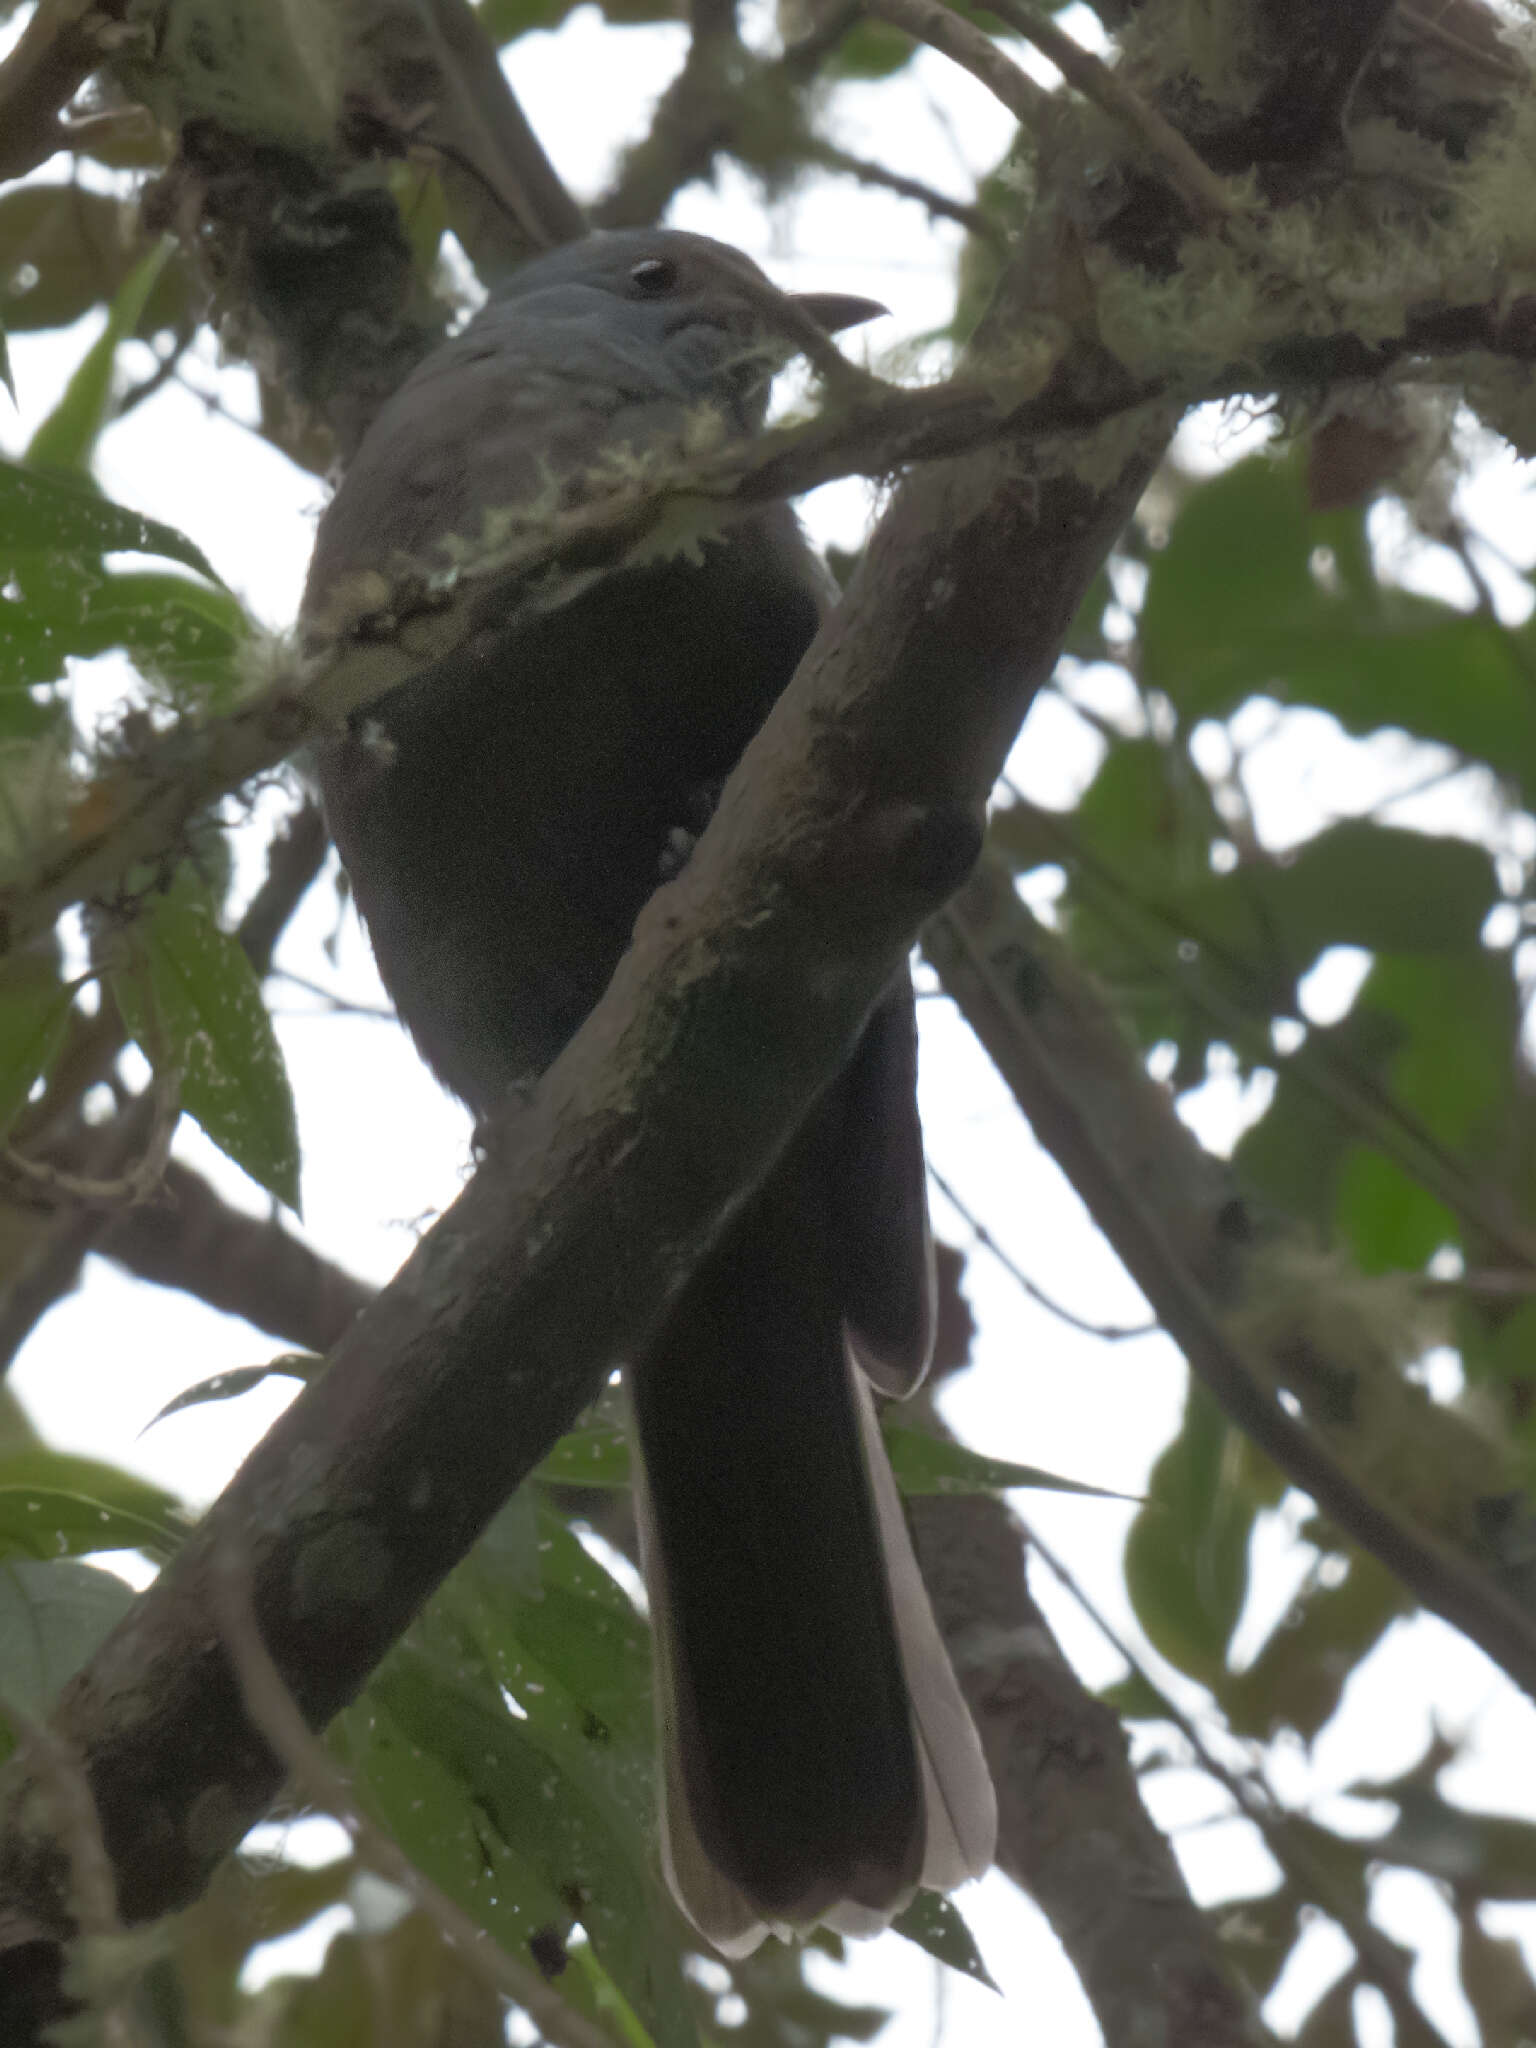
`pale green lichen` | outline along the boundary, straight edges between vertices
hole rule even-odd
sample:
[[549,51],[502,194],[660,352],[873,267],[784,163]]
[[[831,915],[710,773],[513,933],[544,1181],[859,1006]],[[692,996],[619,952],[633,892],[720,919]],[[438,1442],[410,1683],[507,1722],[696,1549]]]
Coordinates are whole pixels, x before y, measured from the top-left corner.
[[1250,110],[1275,74],[1276,60],[1264,58],[1265,39],[1255,33],[1252,0],[1147,0],[1131,17],[1120,37],[1121,63],[1128,78],[1150,99],[1166,101],[1187,96],[1191,91],[1213,108],[1236,116]]
[[[1435,1402],[1409,1371],[1429,1350],[1448,1341],[1444,1317],[1415,1274],[1364,1275],[1339,1256],[1290,1241],[1265,1249],[1251,1264],[1243,1305],[1225,1319],[1226,1331],[1268,1382],[1293,1394],[1318,1432],[1334,1444],[1352,1473],[1425,1526],[1462,1542],[1477,1541],[1479,1504],[1499,1497],[1512,1483],[1505,1453],[1466,1409]],[[1426,1460],[1423,1447],[1432,1429],[1436,1456]]]
[[230,132],[297,147],[324,147],[331,141],[341,97],[343,35],[339,0],[170,0],[164,10],[156,56],[139,83],[178,123],[201,116]]
[[1433,142],[1379,120],[1365,123],[1349,133],[1350,165],[1316,191],[1285,206],[1266,206],[1250,189],[1237,233],[1189,236],[1172,274],[1157,276],[1100,251],[1091,258],[1102,339],[1138,375],[1195,381],[1228,367],[1256,363],[1267,347],[1289,338],[1353,334],[1369,344],[1402,340],[1414,312],[1424,307],[1487,304],[1536,287],[1536,217],[1530,204],[1530,166],[1536,159],[1536,94],[1514,96],[1462,162],[1453,161]]

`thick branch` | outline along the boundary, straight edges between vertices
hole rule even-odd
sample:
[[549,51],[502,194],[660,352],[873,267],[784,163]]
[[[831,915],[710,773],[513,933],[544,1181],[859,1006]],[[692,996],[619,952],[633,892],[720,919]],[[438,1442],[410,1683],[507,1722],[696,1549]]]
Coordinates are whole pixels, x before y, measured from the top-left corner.
[[1026,1583],[1022,1532],[1002,1501],[977,1497],[915,1500],[909,1504],[923,1573],[983,1741],[999,1801],[998,1864],[1039,1903],[1064,1946],[1109,2043],[1158,2040],[1166,2048],[1251,2048],[1270,2041],[1222,1952],[1214,1925],[1195,1905],[1168,1842],[1143,1806],[1118,1716],[1084,1688],[1060,1650]]
[[[635,1354],[672,1287],[832,1073],[919,926],[973,856],[980,809],[1028,702],[1046,677],[1083,590],[1133,503],[1168,427],[1160,420],[1107,491],[994,456],[929,471],[904,489],[848,593],[734,778],[691,863],[648,909],[611,987],[483,1169],[260,1446],[181,1553],[59,1701],[58,1724],[84,1755],[130,1923],[191,1897],[276,1790],[282,1766],[246,1712],[224,1650],[208,1630],[209,1575],[220,1545],[233,1538],[252,1560],[256,1619],[285,1683],[314,1727],[339,1709],[511,1490],[602,1385],[614,1359]],[[59,1945],[71,1924],[58,1846],[30,1826],[25,1771],[5,1780],[0,1846],[0,1922],[13,1944],[11,2038],[24,2042],[55,2000]]]
[[95,1248],[140,1278],[187,1293],[223,1313],[241,1316],[255,1327],[308,1351],[325,1352],[372,1297],[374,1290],[290,1235],[277,1218],[254,1218],[230,1207],[201,1175],[173,1160],[166,1169],[159,1198],[108,1220]]
[[[1127,2038],[1152,2003],[1164,2021],[1168,2048],[1249,2048],[1266,2039],[1235,1988],[1212,1923],[1195,1907],[1167,1842],[1145,1812],[1117,1717],[1085,1689],[1060,1650],[1024,1579],[1019,1527],[1002,1500],[978,1498],[910,1503],[926,1580],[983,1738],[1000,1801],[998,1864],[1040,1903],[1078,1973],[1109,2041]],[[100,1248],[133,1271],[237,1310],[285,1342],[322,1352],[338,1341],[372,1291],[295,1244],[279,1227],[227,1212],[204,1182],[189,1202],[181,1184],[197,1178],[174,1166],[176,1206],[156,1221],[162,1263],[150,1269],[121,1241],[125,1224],[137,1230],[139,1218],[123,1218]],[[245,1299],[227,1302],[222,1282],[207,1283],[225,1262],[214,1239],[233,1234]],[[275,1748],[292,1764],[293,1753],[263,1720]],[[198,1223],[217,1214],[211,1237]],[[606,1521],[603,1532],[625,1543]]]
[[21,177],[69,144],[68,132],[58,117],[103,58],[129,11],[129,0],[43,0],[0,70],[0,181]]
[[[802,424],[769,432],[744,451],[732,448],[632,482],[598,481],[590,498],[472,565],[458,585],[466,593],[491,579],[534,582],[556,567],[618,567],[669,519],[674,532],[686,508],[707,528],[769,501],[848,474],[882,475],[905,465],[1006,445],[1022,463],[1026,448],[1125,420],[1171,392],[1168,384],[1135,384],[1109,364],[1090,389],[1063,375],[1042,382],[1047,356],[1041,343],[1038,362],[1010,389],[1011,378],[908,390],[873,384],[873,393]],[[479,615],[467,598],[448,605],[430,592],[400,590],[393,609],[363,621],[369,632],[343,643],[317,671],[290,672],[231,715],[184,722],[148,745],[140,757],[80,790],[69,826],[15,865],[0,887],[0,955],[49,928],[63,909],[109,889],[134,862],[164,859],[179,845],[190,818],[360,706],[446,654],[474,629]],[[1377,375],[1405,355],[1483,351],[1526,360],[1536,355],[1536,300],[1417,311],[1398,340],[1367,343],[1354,334],[1286,339],[1259,359],[1171,394],[1178,404],[1245,391],[1316,390],[1318,384]]]

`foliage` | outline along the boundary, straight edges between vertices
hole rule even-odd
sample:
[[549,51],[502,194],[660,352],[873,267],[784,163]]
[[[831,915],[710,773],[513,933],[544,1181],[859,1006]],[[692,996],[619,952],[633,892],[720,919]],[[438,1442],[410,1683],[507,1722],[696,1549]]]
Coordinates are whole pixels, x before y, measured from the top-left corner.
[[[1524,574],[1505,565],[1497,604],[1453,488],[1479,455],[1419,398],[1389,392],[1372,408],[1293,412],[1267,448],[1210,473],[1169,462],[1072,627],[1051,692],[1095,750],[1084,786],[1044,805],[1003,790],[990,836],[1029,894],[1059,881],[1050,916],[1175,1099],[1241,1086],[1247,1108],[1231,1166],[1247,1212],[1293,1248],[1284,1270],[1287,1341],[1350,1332],[1349,1369],[1326,1388],[1363,1477],[1531,1606],[1530,1492],[1536,1483],[1536,1129],[1528,1025],[1536,798],[1536,630]],[[788,1949],[725,1966],[700,1958],[655,1868],[649,1630],[628,1590],[624,1432],[605,1409],[561,1441],[329,1734],[357,1805],[437,1887],[616,2042],[684,2048],[731,2034],[755,2048],[874,2038],[887,2015],[828,1996]],[[1406,1585],[1316,1515],[1301,1525],[1286,1485],[1196,1386],[1129,1523],[1123,1588],[1150,1654],[1107,1694],[1133,1728],[1145,1772],[1188,1768],[1188,1699],[1272,1850],[1276,1881],[1214,1910],[1228,1955],[1260,1998],[1273,1991],[1319,1912],[1356,1938],[1384,1867],[1433,1878],[1456,1917],[1460,1987],[1490,2044],[1529,2034],[1536,1989],[1522,1950],[1491,1932],[1484,1908],[1536,1899],[1536,1829],[1514,1814],[1471,1812],[1445,1788],[1461,1737],[1439,1734],[1411,1770],[1351,1786],[1353,1824],[1280,1808],[1266,1792],[1264,1745],[1312,1745],[1338,1724],[1352,1679],[1416,1605]],[[6,339],[58,331],[73,374],[17,460],[0,463],[0,855],[69,820],[71,762],[130,779],[145,736],[237,702],[255,663],[251,623],[192,536],[107,498],[91,473],[101,441],[211,321],[197,251],[150,236],[121,173],[164,164],[170,141],[109,120],[81,136],[75,177],[45,170],[0,194],[0,381],[15,393]],[[266,1194],[297,1209],[300,1159],[292,1096],[257,971],[231,927],[233,807],[86,919],[0,968],[0,1135],[22,1156],[92,1031],[115,1031],[104,1072],[126,1092],[119,1054],[136,1041],[158,1081]],[[321,2048],[374,2036],[384,2011],[402,2042],[498,2039],[501,2008],[425,1908],[370,1892],[365,1856],[349,1851],[318,1869],[254,1842],[163,1935],[138,1989],[149,2037]],[[130,1604],[110,1554],[164,1565],[188,1527],[177,1501],[115,1467],[50,1450],[5,1406],[0,1426],[0,1742],[21,1736]],[[423,296],[445,276],[446,178],[397,141],[391,162],[348,172],[397,222]],[[888,1425],[893,1464],[908,1495],[1092,1486]],[[1266,750],[1355,763],[1361,794],[1283,840],[1261,795]],[[317,471],[331,458],[325,429],[236,321],[227,335],[260,369],[265,439]],[[829,38],[818,93],[895,77],[915,46],[886,23],[862,16]],[[353,1918],[314,1972],[243,1988],[253,1950],[344,1906]],[[922,1894],[899,1930],[952,1970],[990,1981],[959,1908]],[[566,21],[572,0],[478,0],[479,23],[499,47]],[[1295,1588],[1265,1628],[1252,1626],[1255,1543],[1288,1531]],[[1301,2039],[1351,2048],[1364,1953],[1312,2006]],[[323,1367],[289,1352],[188,1388],[161,1415]],[[1013,231],[1025,206],[1022,150],[977,195],[994,225]],[[965,251],[957,331],[969,332],[996,265],[990,240]],[[1438,592],[1396,572],[1382,536],[1393,521],[1440,570]],[[109,719],[88,717],[78,684],[106,656],[123,683]],[[604,0],[610,28],[678,19],[672,0]],[[36,1241],[0,1231],[0,1287],[27,1281]],[[1445,1400],[1424,1385],[1431,1356],[1464,1390]]]

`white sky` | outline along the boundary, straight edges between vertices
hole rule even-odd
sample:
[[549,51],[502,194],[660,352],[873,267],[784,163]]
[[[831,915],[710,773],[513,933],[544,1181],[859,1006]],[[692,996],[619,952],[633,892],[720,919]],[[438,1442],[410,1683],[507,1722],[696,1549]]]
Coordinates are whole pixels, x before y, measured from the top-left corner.
[[[235,1403],[185,1412],[138,1439],[146,1420],[185,1385],[281,1349],[244,1325],[91,1261],[85,1286],[46,1318],[11,1380],[53,1442],[127,1463],[201,1502],[211,1499],[288,1396],[280,1382]],[[279,1027],[296,1092],[304,1153],[304,1228],[320,1247],[358,1273],[385,1280],[413,1242],[413,1228],[456,1193],[466,1169],[467,1118],[436,1089],[392,1023],[323,1014],[307,995],[278,988]],[[1088,1340],[1031,1304],[986,1249],[975,1249],[966,1283],[980,1326],[975,1367],[945,1398],[956,1427],[987,1451],[1134,1493],[1178,1423],[1184,1367],[1162,1336],[1111,1346]],[[1354,1777],[1385,1777],[1416,1758],[1436,1724],[1474,1739],[1449,1783],[1466,1803],[1536,1815],[1532,1710],[1477,1652],[1436,1621],[1398,1627],[1352,1682],[1346,1706],[1307,1757],[1297,1744],[1270,1752],[1278,1791],[1350,1832],[1372,1832],[1386,1813],[1338,1796]],[[188,530],[259,616],[277,627],[290,621],[324,491],[253,434],[175,384],[106,435],[97,472],[110,494]],[[923,1003],[923,1103],[933,1161],[1025,1270],[1090,1319],[1135,1324],[1145,1305],[1038,1147],[961,1019],[938,1000]],[[844,288],[881,297],[895,317],[865,332],[878,352],[947,318],[958,233],[908,204],[829,179],[769,208],[744,177],[726,169],[714,189],[683,194],[672,222],[736,241],[788,286]],[[1021,2018],[1048,2048],[1089,2048],[1101,2038],[1073,1976],[1035,1909],[995,1875],[961,1899],[1008,2004],[952,1976],[941,1989],[927,1960],[894,1936],[861,1947],[838,1992],[899,2007],[881,2042],[899,2048],[943,2040],[983,2048],[1017,2040]],[[686,48],[681,26],[613,31],[585,6],[555,35],[527,36],[510,51],[509,72],[558,167],[580,195],[597,191],[619,144],[638,134]],[[963,196],[1004,150],[1011,122],[970,77],[928,54],[896,80],[840,91],[835,126],[844,144]],[[1361,807],[1398,771],[1392,747],[1349,745],[1321,730],[1285,733],[1253,758],[1264,834],[1278,844]],[[1264,1885],[1268,1854],[1205,1779],[1176,1769],[1148,1779],[1146,1795],[1205,1901]],[[1127,1638],[1139,1641],[1118,1563],[1130,1507],[1035,1494],[1018,1502]],[[1384,1923],[1427,1951],[1420,1987],[1435,2020],[1457,2048],[1477,2038],[1453,1985],[1451,1916],[1426,1880],[1389,1872],[1376,1891]],[[1102,743],[1060,700],[1043,698],[1013,760],[1016,778],[1041,802],[1067,803],[1091,776]],[[349,916],[334,967],[322,949],[337,920],[324,885],[312,893],[281,951],[280,963],[357,1001],[382,1003],[365,943]],[[98,326],[96,318],[67,334],[11,338],[20,416],[0,403],[0,444],[14,453],[55,399]],[[1294,1500],[1261,1529],[1243,1641],[1256,1648],[1307,1557],[1289,1538],[1302,1517]],[[1523,472],[1494,452],[1469,496],[1471,514],[1515,558],[1536,557],[1536,533]],[[1293,2022],[1347,1959],[1342,1939],[1319,1923],[1270,2003],[1273,2024]],[[1088,1684],[1119,1677],[1120,1662],[1038,1563],[1031,1582]],[[1265,1098],[1218,1077],[1185,1106],[1203,1140],[1224,1149]],[[857,480],[818,491],[804,507],[817,539],[855,544],[867,523],[871,492]],[[250,377],[205,349],[187,379],[250,417]],[[177,1149],[237,1200],[259,1209],[264,1199],[188,1125]],[[1448,830],[1477,831],[1476,791],[1459,785],[1404,820]],[[1405,552],[1402,572],[1460,599],[1461,575],[1442,553]],[[1318,977],[1316,1016],[1347,1004],[1360,965],[1343,958]],[[1208,420],[1187,444],[1197,460],[1228,459],[1243,436]],[[1495,1931],[1536,1931],[1536,1908],[1490,1914]],[[1162,1681],[1196,1710],[1199,1696],[1145,1653]],[[963,1244],[965,1226],[935,1198],[940,1232]],[[1361,2024],[1365,2048],[1390,2038],[1380,2011]],[[1386,513],[1378,537],[1385,548],[1407,547]],[[1116,711],[1114,679],[1101,677],[1103,710]],[[316,1951],[331,1924],[282,1957]]]

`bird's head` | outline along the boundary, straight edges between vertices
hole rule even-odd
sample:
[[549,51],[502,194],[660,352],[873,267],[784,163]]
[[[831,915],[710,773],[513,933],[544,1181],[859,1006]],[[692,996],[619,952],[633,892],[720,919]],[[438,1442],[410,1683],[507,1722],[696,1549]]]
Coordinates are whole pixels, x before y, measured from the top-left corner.
[[661,350],[678,381],[701,397],[719,395],[723,384],[735,400],[760,416],[772,374],[820,333],[826,337],[888,311],[875,300],[843,293],[785,293],[745,254],[711,238],[675,229],[636,229],[597,233],[527,262],[497,293],[492,305],[513,317],[537,308],[553,317],[599,319],[613,339],[630,338],[638,350]]

